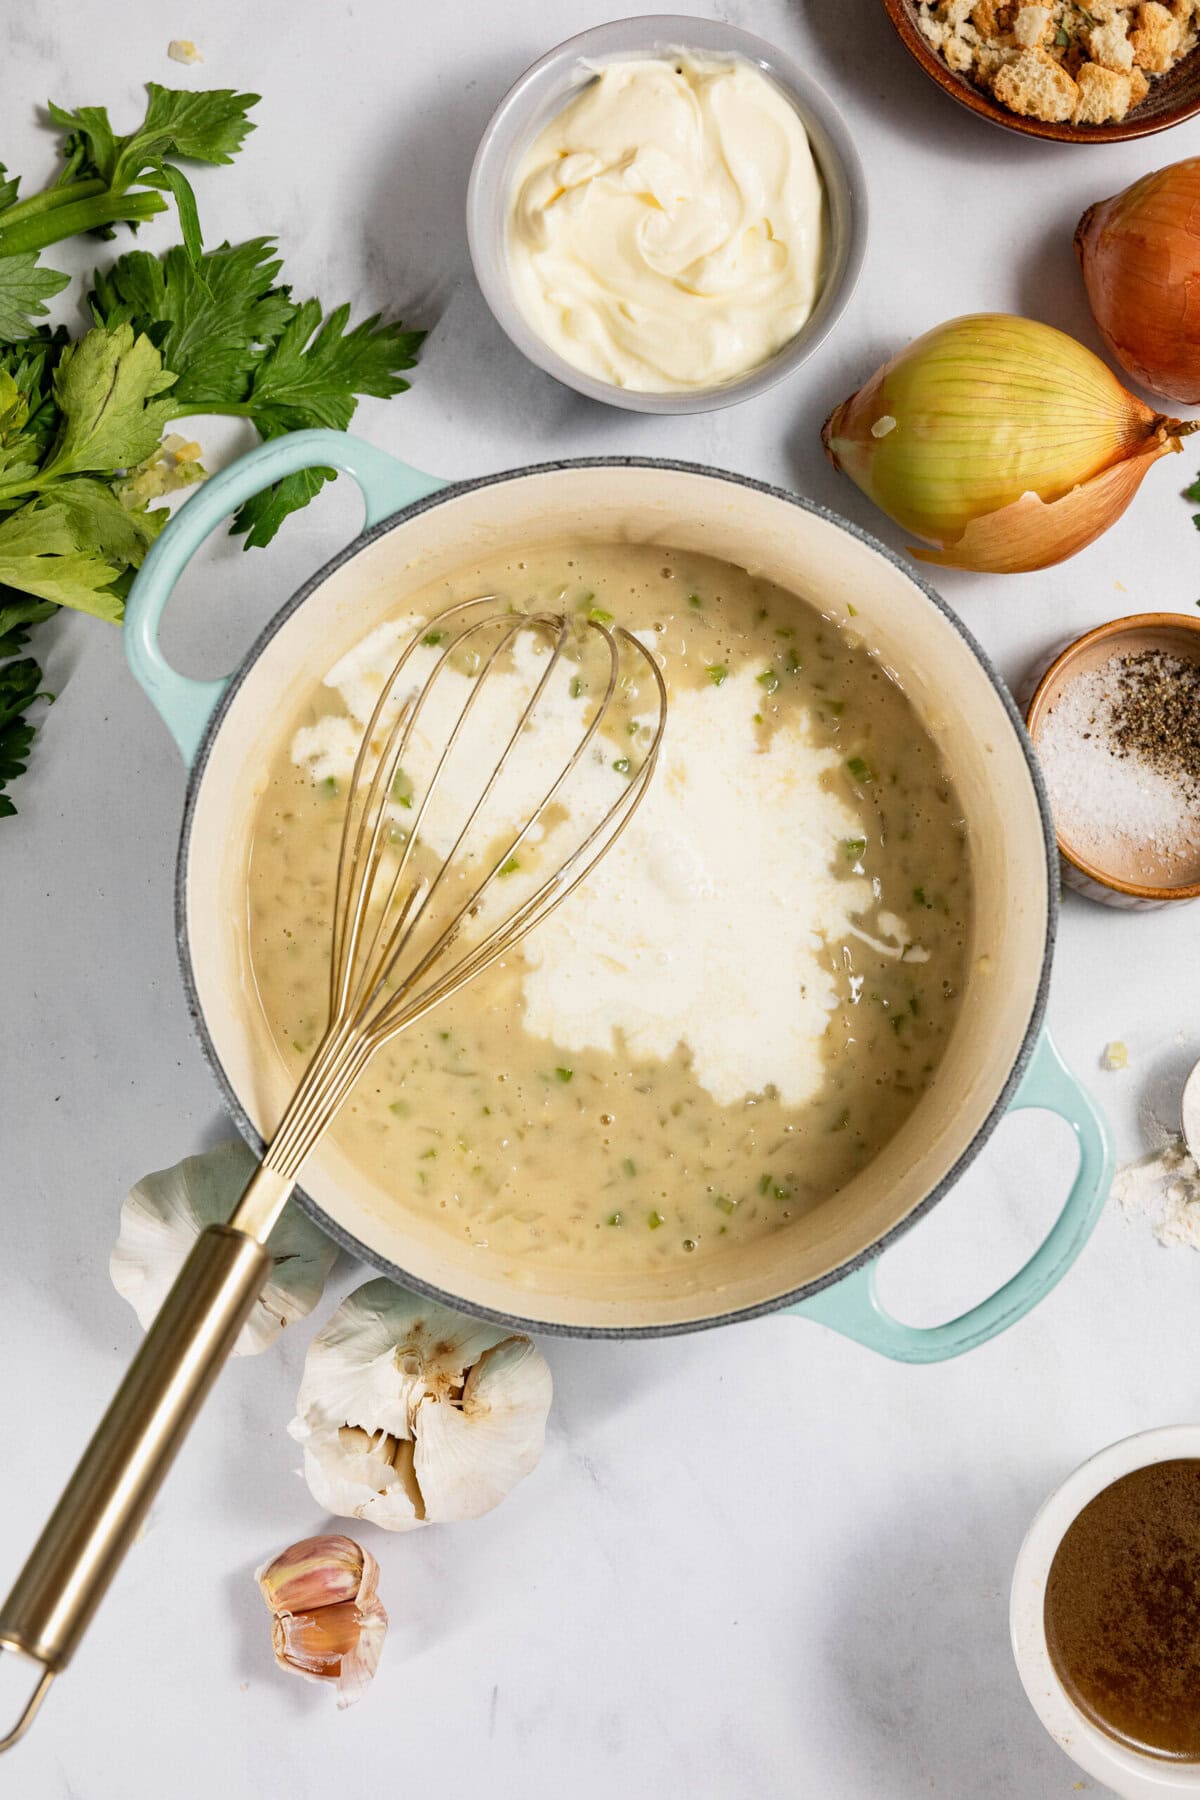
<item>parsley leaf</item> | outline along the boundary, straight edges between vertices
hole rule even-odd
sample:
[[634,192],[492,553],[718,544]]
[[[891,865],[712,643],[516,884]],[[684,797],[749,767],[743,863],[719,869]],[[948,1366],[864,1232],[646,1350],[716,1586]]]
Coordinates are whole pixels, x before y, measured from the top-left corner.
[[[238,510],[230,529],[230,535],[246,534],[244,549],[261,548],[269,544],[288,515],[302,509],[318,494],[326,482],[336,479],[336,471],[331,467],[312,467],[288,475],[252,497]],[[267,421],[258,426],[266,440],[287,435],[288,426]]]
[[0,369],[11,376],[27,407],[27,418],[21,428],[31,442],[26,446],[30,454],[44,455],[57,429],[58,419],[52,384],[53,371],[70,337],[65,327],[59,326],[52,332],[43,326],[38,332],[9,345],[0,344]]
[[[53,184],[26,199],[0,164],[0,790],[25,768],[33,730],[22,713],[39,693],[37,663],[22,652],[32,630],[63,604],[118,623],[135,573],[168,515],[147,502],[203,476],[197,444],[163,432],[169,422],[202,413],[247,417],[264,440],[310,425],[345,429],[362,394],[386,398],[404,390],[424,334],[374,316],[352,327],[346,304],[325,315],[319,300],[294,301],[270,236],[205,252],[195,196],[180,162],[229,163],[247,138],[257,96],[230,91],[175,91],[150,83],[145,117],[136,130],[120,136],[103,107],[49,108],[63,134],[61,171]],[[74,342],[66,328],[37,324],[67,278],[37,261],[45,247],[84,232],[110,238],[118,222],[136,226],[167,208],[166,194],[174,197],[184,241],[161,258],[135,250],[95,277],[89,298],[94,326]],[[305,505],[336,472],[318,468],[289,476],[242,508],[232,528],[246,534],[247,547],[268,543],[289,513]],[[0,791],[0,817],[16,810]]]
[[79,478],[56,485],[51,498],[34,502],[41,509],[51,504],[64,516],[78,545],[87,546],[116,564],[139,568],[150,546],[170,517],[166,509],[146,511],[124,505],[108,482],[92,478]]
[[117,141],[115,180],[130,182],[165,155],[174,154],[189,160],[221,165],[230,163],[254,125],[246,116],[261,96],[229,90],[171,90],[151,81],[147,86],[149,103],[144,121],[137,131]]
[[[348,331],[349,306],[338,307],[326,319],[319,299],[296,305],[287,287],[276,285],[281,266],[270,238],[256,238],[235,247],[225,243],[193,265],[180,248],[159,259],[142,252],[128,252],[105,274],[97,274],[90,298],[93,316],[107,327],[126,322],[156,345],[166,366],[178,373],[167,404],[172,417],[229,413],[249,417],[266,441],[312,425],[345,430],[354,415],[359,394],[387,398],[408,388],[399,371],[413,367],[424,334],[372,317]],[[246,533],[246,548],[266,546],[289,514],[306,505],[336,472],[321,468],[296,472],[248,501],[233,520],[233,533]]]
[[54,603],[25,595],[12,588],[0,586],[0,658],[11,656],[28,643],[29,629],[52,615],[58,609]]
[[19,487],[36,476],[40,459],[38,446],[27,430],[29,415],[29,399],[6,368],[0,367],[0,482]]
[[108,272],[96,274],[90,300],[93,315],[100,324],[130,322],[156,345],[166,366],[178,372],[170,403],[177,418],[181,407],[194,412],[214,412],[244,402],[250,392],[250,378],[266,347],[274,342],[295,311],[287,291],[274,285],[282,267],[269,238],[257,238],[235,247],[225,244],[203,255],[194,266],[181,248],[171,249],[163,259],[138,251],[125,253]]
[[[321,303],[313,298],[299,306],[277,342],[256,369],[246,407],[264,439],[313,425],[345,430],[352,419],[360,393],[386,398],[408,389],[398,370],[412,368],[425,333],[405,330],[399,322],[380,325],[377,314],[346,333],[349,305],[339,307],[322,323]],[[247,501],[235,517],[231,531],[246,533],[245,548],[262,547],[269,543],[288,514],[304,507],[336,472],[328,467],[299,471]]]
[[[179,91],[148,83],[148,107],[140,127],[125,136],[116,135],[104,107],[87,106],[71,111],[50,102],[49,117],[64,130],[64,167],[56,183],[24,201],[16,198],[16,184],[6,180],[0,188],[0,260],[23,257],[85,231],[111,238],[113,224],[124,221],[134,227],[167,207],[161,191],[173,193],[178,206],[186,250],[196,260],[201,250],[199,222],[191,187],[173,159],[220,164],[230,162],[253,127],[247,115],[259,96],[226,90]],[[25,269],[24,281],[32,282],[31,268]],[[43,271],[42,284],[52,272]]]
[[75,608],[116,623],[123,614],[123,601],[109,590],[122,569],[97,550],[83,547],[67,508],[58,503],[38,499],[0,521],[0,582],[42,599]]
[[353,415],[358,394],[387,398],[406,390],[409,385],[396,371],[413,367],[424,333],[405,331],[399,321],[381,325],[376,314],[346,334],[350,305],[339,306],[323,321],[321,302],[312,298],[298,307],[274,347],[255,372],[250,398],[255,413],[291,430],[313,425],[345,430]]
[[114,134],[105,107],[80,107],[73,113],[51,102],[48,108],[51,119],[68,133],[66,151],[72,177],[99,180],[119,192],[128,189],[149,171],[156,171],[164,157],[172,155],[213,164],[229,164],[254,124],[245,116],[261,97],[227,90],[169,90],[153,82],[146,84],[149,101],[141,126],[121,138]]
[[41,670],[33,658],[23,658],[0,666],[0,818],[15,815],[16,807],[3,791],[12,780],[25,771],[34,731],[24,716],[24,710],[39,698],[51,698],[40,692]]
[[38,263],[37,252],[33,250],[5,256],[0,248],[0,341],[19,338],[29,331],[33,319],[46,314],[48,310],[44,302],[68,285],[69,276]]
[[113,471],[139,463],[154,453],[171,412],[171,402],[154,398],[174,383],[174,374],[162,368],[162,359],[146,335],[136,335],[128,323],[108,329],[97,327],[63,351],[54,375],[54,396],[63,418],[41,479],[66,473]]

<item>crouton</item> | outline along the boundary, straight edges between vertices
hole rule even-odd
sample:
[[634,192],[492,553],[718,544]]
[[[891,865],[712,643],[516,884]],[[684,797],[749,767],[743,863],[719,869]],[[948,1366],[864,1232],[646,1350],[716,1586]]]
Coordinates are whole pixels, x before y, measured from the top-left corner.
[[1092,61],[1108,69],[1127,73],[1133,66],[1133,48],[1123,22],[1114,22],[1092,28],[1088,40],[1088,49]]
[[1124,117],[1130,106],[1131,82],[1127,73],[1104,67],[1093,61],[1082,65],[1076,78],[1078,97],[1071,121],[1077,125],[1101,124]]
[[1014,42],[1021,48],[1036,48],[1043,44],[1050,32],[1050,6],[1041,4],[1022,4],[1016,14],[1012,28]]
[[1137,12],[1137,24],[1130,37],[1135,64],[1151,73],[1163,73],[1172,67],[1179,50],[1182,32],[1180,23],[1159,0],[1141,0]]
[[934,50],[943,50],[946,38],[946,26],[931,16],[926,6],[922,6],[917,22],[919,30]]
[[1012,62],[998,70],[993,80],[992,91],[997,99],[1015,113],[1049,122],[1064,122],[1072,118],[1079,94],[1077,84],[1053,58],[1042,49],[1023,49]]
[[1086,7],[1071,0],[917,0],[915,13],[922,34],[951,70],[969,79],[1015,113],[1046,121],[1091,125],[1118,119],[1146,98],[1152,77],[1168,72],[1200,45],[1200,0],[1088,0]]
[[977,46],[974,52],[974,78],[981,86],[990,86],[998,70],[1015,59],[1018,52],[1005,47]]
[[1017,10],[1016,0],[976,0],[969,16],[981,39],[985,41],[1002,37],[1012,29]]

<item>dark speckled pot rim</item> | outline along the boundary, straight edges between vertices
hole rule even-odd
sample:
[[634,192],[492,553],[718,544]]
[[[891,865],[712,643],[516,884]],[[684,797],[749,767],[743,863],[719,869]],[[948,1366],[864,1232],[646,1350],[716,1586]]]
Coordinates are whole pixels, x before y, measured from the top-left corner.
[[337,1223],[298,1185],[292,1197],[313,1221],[343,1249],[405,1288],[503,1326],[538,1334],[595,1339],[675,1336],[761,1317],[807,1300],[870,1262],[926,1215],[952,1188],[988,1142],[1013,1097],[1035,1048],[1044,1018],[1058,919],[1057,843],[1047,791],[1019,710],[997,670],[973,634],[930,584],[877,538],[821,505],[755,478],[675,459],[611,456],[544,462],[450,484],[405,507],[358,535],[300,586],[278,610],[243,657],[209,720],[189,775],[177,857],[175,895],[177,951],[186,1000],[201,1047],[230,1116],[245,1141],[260,1155],[266,1149],[220,1060],[201,1007],[192,965],[186,905],[190,838],[198,798],[214,741],[240,688],[268,644],[313,593],[360,552],[423,513],[471,493],[529,477],[576,470],[639,468],[688,474],[758,492],[818,518],[845,533],[898,569],[948,622],[970,650],[995,690],[1023,753],[1041,818],[1046,880],[1046,935],[1033,1005],[1021,1045],[1000,1094],[953,1166],[910,1212],[864,1250],[834,1270],[794,1290],[732,1310],[719,1310],[695,1319],[636,1325],[581,1325],[534,1318],[482,1306],[424,1280],[387,1259]]

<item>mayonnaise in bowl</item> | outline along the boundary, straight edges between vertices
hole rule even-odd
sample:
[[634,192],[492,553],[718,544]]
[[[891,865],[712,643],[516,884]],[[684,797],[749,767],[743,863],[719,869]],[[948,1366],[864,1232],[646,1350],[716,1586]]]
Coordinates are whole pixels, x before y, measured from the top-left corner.
[[547,345],[573,367],[616,387],[654,394],[719,388],[769,361],[808,321],[820,295],[825,257],[825,195],[801,116],[776,85],[749,62],[678,55],[607,62],[538,135],[520,161],[507,202],[506,258],[514,297],[528,324]]

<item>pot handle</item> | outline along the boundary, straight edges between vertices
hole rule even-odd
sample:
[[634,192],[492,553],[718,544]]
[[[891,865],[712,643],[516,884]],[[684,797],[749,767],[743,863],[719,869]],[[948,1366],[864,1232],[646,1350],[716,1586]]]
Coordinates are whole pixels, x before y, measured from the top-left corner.
[[179,674],[164,658],[158,640],[160,622],[168,600],[187,562],[212,531],[251,497],[283,477],[306,469],[330,466],[353,477],[364,496],[365,529],[445,485],[441,479],[418,471],[358,438],[342,432],[314,429],[299,431],[258,446],[207,481],[180,509],[153,544],[136,578],[126,604],[124,634],[127,659],[132,672],[161,715],[188,765],[193,761],[210,718],[231,678],[195,679]]
[[1008,1110],[1035,1108],[1053,1111],[1071,1126],[1079,1146],[1079,1164],[1069,1195],[1047,1237],[1022,1268],[996,1292],[958,1318],[934,1327],[917,1328],[901,1323],[885,1310],[877,1292],[877,1260],[860,1266],[842,1280],[788,1310],[821,1323],[893,1360],[911,1363],[930,1363],[949,1359],[977,1347],[1010,1327],[1038,1305],[1067,1273],[1091,1235],[1110,1190],[1114,1161],[1105,1121],[1089,1094],[1063,1063],[1048,1033],[1043,1031]]

